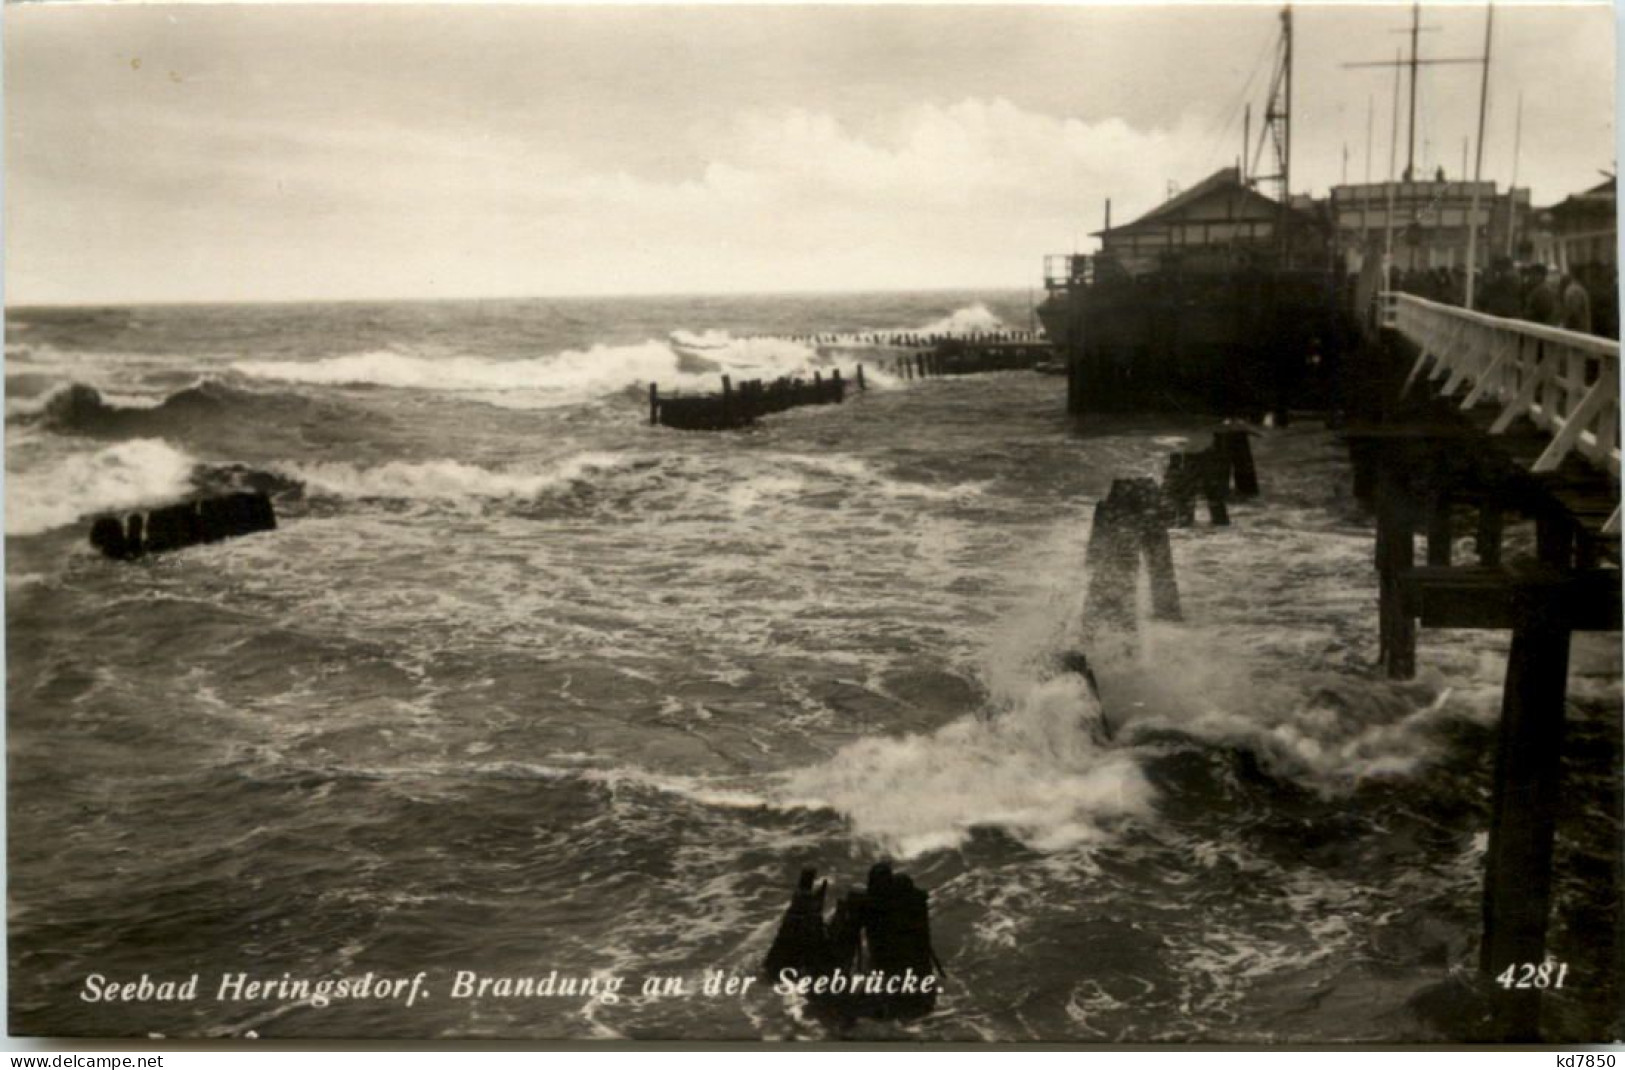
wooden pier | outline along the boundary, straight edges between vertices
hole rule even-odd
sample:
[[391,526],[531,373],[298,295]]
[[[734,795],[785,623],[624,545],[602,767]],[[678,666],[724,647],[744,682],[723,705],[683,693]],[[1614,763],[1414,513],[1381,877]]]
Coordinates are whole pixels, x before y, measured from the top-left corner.
[[[1574,631],[1621,629],[1619,393],[1619,343],[1607,339],[1486,315],[1404,294],[1382,294],[1381,316],[1358,372],[1362,392],[1346,434],[1355,468],[1355,494],[1376,513],[1376,564],[1379,574],[1379,663],[1389,678],[1408,679],[1416,673],[1418,628],[1504,629],[1511,633],[1492,790],[1479,970],[1492,1010],[1497,1040],[1539,1040],[1541,985],[1525,982],[1541,975],[1551,901],[1553,842],[1561,775],[1570,637]],[[1502,550],[1509,520],[1533,527],[1532,554],[1508,562]],[[1474,563],[1454,561],[1456,535],[1468,531],[1462,521],[1472,521]],[[1427,538],[1423,564],[1416,560],[1415,536]]]
[[[720,393],[700,395],[662,394],[654,382],[649,385],[649,423],[682,430],[730,430],[750,426],[760,417],[807,405],[841,404],[846,397],[847,383],[838,368],[832,368],[828,377],[816,370],[810,380],[799,378],[782,378],[768,382],[753,380],[741,382],[736,389],[728,375],[722,375]],[[855,380],[858,391],[866,390],[863,367],[856,367]]]
[[1054,359],[1054,348],[1044,341],[1006,341],[984,342],[950,339],[926,350],[896,358],[891,367],[893,374],[902,379],[972,375],[990,372],[1036,370]]

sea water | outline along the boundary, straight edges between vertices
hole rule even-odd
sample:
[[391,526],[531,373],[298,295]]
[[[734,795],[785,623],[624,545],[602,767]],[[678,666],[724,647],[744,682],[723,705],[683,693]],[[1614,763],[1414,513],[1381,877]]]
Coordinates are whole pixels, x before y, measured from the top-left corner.
[[[1099,700],[1055,662],[1082,643],[1090,509],[1115,477],[1158,475],[1168,450],[1206,445],[1207,417],[1067,420],[1064,379],[1024,373],[906,381],[871,363],[865,394],[772,417],[746,433],[685,433],[647,425],[647,383],[683,390],[831,367],[816,346],[780,338],[823,332],[1027,327],[1025,294],[915,294],[11,310],[5,342],[11,1028],[22,1033],[180,1035],[1292,1042],[1438,1040],[1453,1028],[1415,1012],[1417,993],[1475,965],[1491,754],[1507,640],[1494,632],[1423,632],[1416,681],[1379,677],[1371,525],[1349,501],[1346,453],[1319,422],[1266,431],[1254,444],[1265,494],[1232,508],[1233,526],[1173,532],[1185,617],[1095,638]],[[802,865],[847,887],[883,858],[928,890],[945,994],[924,1020],[832,1027],[764,983],[736,995],[706,995],[709,973],[755,974]],[[1571,741],[1552,952],[1570,965],[1566,988],[1547,1000],[1550,1034],[1583,1041],[1618,1036],[1619,676],[1617,637],[1581,636],[1571,666]],[[278,530],[123,564],[100,559],[85,541],[91,518],[181,499],[226,464],[277,476]],[[107,986],[197,982],[197,998],[88,1000]],[[679,357],[667,341],[677,331],[706,339],[712,366]]]

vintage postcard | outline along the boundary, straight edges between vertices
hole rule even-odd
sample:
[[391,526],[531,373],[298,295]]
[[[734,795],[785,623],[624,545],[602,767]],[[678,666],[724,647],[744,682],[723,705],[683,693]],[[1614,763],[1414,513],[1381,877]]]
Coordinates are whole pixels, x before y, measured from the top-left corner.
[[5,9],[5,586],[9,1032],[42,1037],[1195,1045],[1594,1044],[1623,1036],[1619,378],[1613,9],[1607,4],[404,5],[44,4]]

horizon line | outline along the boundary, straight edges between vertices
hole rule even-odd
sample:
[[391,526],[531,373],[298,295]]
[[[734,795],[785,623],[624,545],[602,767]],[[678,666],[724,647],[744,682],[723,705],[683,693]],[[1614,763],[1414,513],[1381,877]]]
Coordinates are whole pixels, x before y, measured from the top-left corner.
[[290,305],[572,300],[626,300],[644,298],[790,297],[851,296],[882,294],[974,293],[980,291],[1018,293],[1025,289],[1035,293],[1044,287],[1036,283],[1026,285],[1003,283],[997,284],[907,287],[758,290],[595,292],[531,294],[305,297],[211,298],[80,300],[13,302],[8,295],[0,305],[5,313],[44,309],[192,307],[235,305]]

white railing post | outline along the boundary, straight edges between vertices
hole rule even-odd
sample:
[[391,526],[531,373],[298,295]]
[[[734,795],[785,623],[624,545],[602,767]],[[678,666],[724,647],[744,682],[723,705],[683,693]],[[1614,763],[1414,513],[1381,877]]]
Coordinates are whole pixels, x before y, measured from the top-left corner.
[[[1485,403],[1499,403],[1502,409],[1490,427],[1490,434],[1502,434],[1518,417],[1527,416],[1553,439],[1536,464],[1536,471],[1553,471],[1567,454],[1575,451],[1616,477],[1620,474],[1619,342],[1526,321],[1505,319],[1392,291],[1379,295],[1383,327],[1396,330],[1416,346],[1421,354],[1407,387],[1430,360],[1429,380],[1443,380],[1443,393],[1450,397],[1465,384],[1469,391],[1460,406],[1464,411]],[[1618,516],[1610,523],[1618,530]]]

